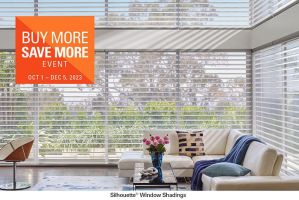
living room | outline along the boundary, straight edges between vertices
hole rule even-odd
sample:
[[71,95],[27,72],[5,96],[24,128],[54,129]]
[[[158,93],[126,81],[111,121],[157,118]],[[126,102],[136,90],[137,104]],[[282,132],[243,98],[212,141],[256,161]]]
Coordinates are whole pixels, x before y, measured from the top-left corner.
[[299,75],[299,0],[293,0],[69,0],[0,0],[0,188],[1,194],[14,194],[3,190],[42,191],[80,191],[115,192],[116,196],[129,193],[134,196],[137,191],[150,191],[162,198],[172,194],[177,199],[181,195],[201,191],[299,191]]

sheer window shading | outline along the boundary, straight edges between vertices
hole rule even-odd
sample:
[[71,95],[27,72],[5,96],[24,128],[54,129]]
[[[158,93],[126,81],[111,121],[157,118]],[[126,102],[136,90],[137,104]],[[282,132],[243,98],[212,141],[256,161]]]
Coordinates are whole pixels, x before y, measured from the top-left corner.
[[214,27],[247,27],[250,25],[249,20],[249,11],[250,9],[249,0],[199,0],[138,0],[90,0],[86,1],[82,0],[57,0],[53,1],[49,0],[40,0],[34,3],[34,0],[14,0],[10,1],[0,1],[0,27],[15,27],[15,16],[32,16],[36,15],[41,16],[95,16],[95,23],[96,27],[126,28],[148,28],[152,27],[163,28],[179,28]]
[[251,61],[250,52],[108,52],[104,53],[97,52],[96,57],[96,84],[90,85],[14,85],[14,53],[1,53],[1,70],[0,81],[1,95],[0,107],[1,145],[14,138],[25,135],[33,135],[38,136],[38,153],[36,158],[40,160],[62,159],[66,160],[77,159],[99,160],[101,162],[112,162],[118,159],[122,152],[132,150],[141,150],[142,129],[187,129],[220,128],[235,128],[247,133],[251,133]]
[[254,126],[254,134],[261,138],[266,142],[278,149],[284,154],[284,160],[282,168],[284,173],[292,175],[298,174],[299,168],[299,113],[299,39],[277,45],[255,52],[254,53],[254,93],[255,97],[254,108],[255,117]]

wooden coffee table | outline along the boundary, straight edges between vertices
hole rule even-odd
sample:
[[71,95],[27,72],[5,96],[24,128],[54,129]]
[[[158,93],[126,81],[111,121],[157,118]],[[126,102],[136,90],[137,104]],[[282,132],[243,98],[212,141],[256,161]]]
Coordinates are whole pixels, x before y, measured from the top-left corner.
[[158,175],[148,176],[142,176],[140,172],[141,170],[146,169],[149,167],[153,167],[151,163],[135,163],[134,171],[133,184],[133,190],[135,190],[141,188],[145,189],[156,188],[167,188],[172,189],[171,186],[175,186],[175,189],[178,190],[178,185],[177,180],[174,174],[171,166],[170,163],[163,163],[162,166],[162,178],[159,178]]

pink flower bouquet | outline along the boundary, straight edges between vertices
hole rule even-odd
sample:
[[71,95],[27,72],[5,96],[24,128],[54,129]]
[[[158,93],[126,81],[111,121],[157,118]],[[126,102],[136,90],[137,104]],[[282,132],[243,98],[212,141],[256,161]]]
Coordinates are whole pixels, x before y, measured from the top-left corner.
[[166,151],[165,146],[165,144],[169,144],[169,139],[168,135],[163,137],[150,135],[150,137],[149,139],[145,138],[143,139],[143,143],[147,146],[147,150],[148,150],[150,154],[155,153],[164,153]]

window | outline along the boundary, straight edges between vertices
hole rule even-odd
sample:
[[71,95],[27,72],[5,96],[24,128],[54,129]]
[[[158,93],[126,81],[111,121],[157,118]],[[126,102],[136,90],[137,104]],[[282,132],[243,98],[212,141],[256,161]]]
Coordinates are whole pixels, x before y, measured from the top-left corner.
[[163,1],[159,0],[147,0],[149,1],[142,0],[138,1],[130,0],[110,0],[108,3],[108,26],[117,27],[196,27],[245,27],[249,26],[249,4],[248,0],[237,1],[233,0],[205,0],[201,1],[191,0],[167,0]]
[[36,104],[38,108],[38,125],[39,147],[39,159],[95,159],[101,162],[105,162],[105,142],[106,136],[104,130],[105,119],[103,109],[105,109],[105,105],[102,97],[105,92],[105,75],[104,66],[105,62],[103,53],[97,53],[95,58],[96,62],[95,75],[95,84],[91,85],[82,84],[78,85],[54,85],[42,84],[38,85],[38,100]]
[[1,144],[15,137],[22,135],[35,135],[38,140],[35,158],[41,160],[61,159],[65,160],[80,159],[96,160],[102,162],[112,162],[118,159],[122,152],[130,150],[141,150],[142,129],[191,129],[214,128],[235,128],[247,133],[251,133],[251,61],[250,52],[96,52],[96,83],[92,85],[14,85],[14,53],[1,52],[1,74],[0,81],[1,87],[0,115],[1,119],[0,140]]
[[180,79],[180,94],[181,116],[182,120],[181,125],[182,128],[230,128],[239,129],[246,133],[251,133],[251,54],[247,52],[181,52],[180,57],[179,73]]
[[105,0],[87,0],[89,1],[83,0],[54,0],[56,1],[50,0],[38,0],[36,11],[36,14],[40,16],[94,16],[95,18],[95,24],[96,26],[101,25],[105,25]]
[[299,117],[299,51],[299,39],[280,44],[261,50],[254,52],[254,93],[255,97],[254,110],[255,115],[254,126],[254,133],[268,143],[281,151],[284,155],[284,160],[282,168],[283,172],[291,175],[298,174],[299,166],[299,127],[298,123]]
[[29,136],[33,135],[34,129],[34,114],[35,110],[34,103],[36,93],[34,91],[33,85],[15,85],[15,54],[7,52],[0,52],[0,146],[1,146],[14,139],[23,136]]
[[15,27],[15,16],[33,16],[34,14],[34,4],[33,0],[0,0],[0,28]]
[[276,13],[287,6],[295,2],[296,0],[200,0],[113,0],[57,0],[53,1],[49,0],[0,0],[0,27],[15,27],[14,16],[32,16],[36,15],[43,16],[95,16],[95,26],[102,28],[161,28],[196,28],[201,27],[224,28],[246,28],[255,25]]
[[208,27],[222,27],[226,28],[231,27],[249,27],[249,12],[250,8],[249,4],[249,0],[203,0],[199,1],[195,0],[110,0],[91,0],[87,1],[81,0],[57,0],[53,1],[47,0],[15,0],[11,1],[0,1],[0,21],[1,27],[15,27],[14,16],[32,16],[36,15],[43,16],[95,16],[95,26],[105,28],[149,28],[153,27],[160,28],[185,28]]

